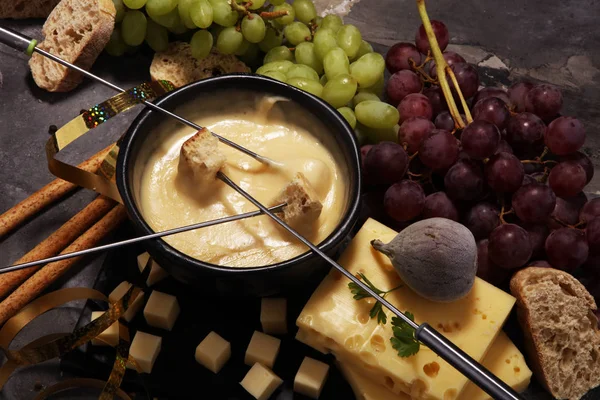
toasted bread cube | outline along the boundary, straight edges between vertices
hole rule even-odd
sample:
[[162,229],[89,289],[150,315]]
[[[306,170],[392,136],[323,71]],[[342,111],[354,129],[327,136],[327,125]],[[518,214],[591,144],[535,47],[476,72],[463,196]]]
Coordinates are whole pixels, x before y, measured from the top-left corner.
[[274,334],[283,334],[287,333],[287,322],[286,318],[287,300],[284,298],[261,298],[261,310],[260,319],[263,332]]
[[[119,342],[119,323],[115,322],[99,335],[95,338],[91,340],[91,344],[95,346],[117,346]],[[91,315],[91,322],[98,318],[106,312],[103,311],[94,311]]]
[[329,365],[309,357],[305,357],[294,379],[294,391],[314,399],[318,399],[323,388],[329,372]]
[[[122,318],[129,322],[131,321],[143,306],[144,298],[144,294],[140,292],[133,302],[122,316]],[[126,281],[125,281],[120,284],[109,294],[108,298],[111,303],[115,302],[122,298],[125,293],[131,288],[132,284]]]
[[[158,336],[152,335],[141,331],[137,331],[130,345],[129,354],[137,361],[143,373],[151,373],[155,362],[161,350],[162,342],[162,338]],[[135,365],[128,363],[126,368],[135,369]]]
[[246,365],[251,366],[258,362],[272,369],[278,354],[281,342],[281,340],[258,331],[255,331],[252,337],[245,354],[245,359],[244,361]]
[[195,357],[196,361],[214,373],[218,373],[229,359],[231,355],[231,347],[230,343],[212,330],[202,341],[197,347],[195,353]]
[[242,387],[252,395],[256,400],[267,400],[283,382],[283,380],[273,373],[270,369],[259,363],[255,363],[240,383]]
[[180,308],[176,296],[171,295],[153,290],[145,307],[143,313],[147,323],[151,326],[171,331],[180,312]]
[[282,191],[276,199],[273,205],[284,203],[288,205],[281,210],[275,214],[289,225],[295,229],[309,228],[316,222],[320,215],[323,207],[310,183],[302,173],[298,172],[295,177]]
[[148,264],[148,261],[150,261],[151,270],[150,271],[146,283],[149,287],[154,285],[168,276],[168,273],[154,260],[150,260],[150,255],[146,252],[145,252],[137,256],[138,267],[141,274]]
[[202,184],[210,182],[215,180],[217,172],[223,167],[226,161],[225,156],[218,147],[219,140],[205,128],[203,128],[185,142],[181,147],[178,171],[192,175],[195,181]]

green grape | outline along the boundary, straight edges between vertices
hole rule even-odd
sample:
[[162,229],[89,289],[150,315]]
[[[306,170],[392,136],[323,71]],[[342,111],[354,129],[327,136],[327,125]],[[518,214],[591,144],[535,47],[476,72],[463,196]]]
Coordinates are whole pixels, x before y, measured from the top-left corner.
[[262,74],[262,75],[267,76],[282,82],[286,82],[286,76],[282,72],[276,71],[267,71]]
[[126,12],[121,26],[122,30],[122,36],[125,43],[130,46],[138,46],[143,42],[146,35],[147,21],[145,15],[141,11],[135,10],[131,10]]
[[252,0],[252,4],[249,8],[249,9],[254,10],[256,10],[260,8],[265,4],[266,0]]
[[344,50],[349,58],[355,57],[358,52],[360,46],[362,41],[362,37],[360,31],[353,25],[348,24],[341,27],[337,33],[337,40],[338,46]]
[[322,61],[327,53],[334,48],[338,47],[335,33],[332,30],[320,28],[317,31],[314,36],[313,41],[315,48],[315,52],[319,60]]
[[286,0],[271,0],[268,2],[274,6],[282,5],[285,1]]
[[[398,135],[399,125],[397,124],[392,127],[383,129],[379,129],[373,128],[368,127],[363,124],[357,119],[357,127],[354,132],[359,131],[359,140],[364,141],[371,143],[378,143],[383,141],[387,141],[398,142]],[[355,114],[356,116],[356,109]]]
[[130,9],[134,10],[139,9],[145,6],[147,2],[147,0],[123,0],[122,3]]
[[323,90],[323,86],[317,81],[310,79],[299,77],[293,77],[287,79],[286,83],[297,88],[301,89],[318,97],[321,97]]
[[232,9],[229,3],[220,1],[220,2],[212,2],[213,15],[213,19],[215,23],[225,27],[231,27],[235,25],[237,21],[239,16],[237,12]]
[[210,3],[206,0],[195,0],[190,9],[190,16],[195,26],[204,29],[208,28],[212,24],[213,20],[213,8]]
[[381,97],[385,87],[385,78],[383,73],[379,77],[377,82],[373,85],[369,87],[361,88],[359,88],[359,92],[369,92]]
[[305,65],[299,64],[293,64],[286,73],[288,79],[296,77],[299,77],[308,79],[313,80],[317,82],[319,81],[319,77],[317,73],[311,68]]
[[325,16],[322,21],[320,27],[320,29],[331,29],[336,34],[343,25],[343,23],[342,18],[338,16],[333,14],[328,14],[330,15]]
[[286,74],[290,68],[295,65],[291,61],[285,60],[281,60],[279,61],[275,61],[264,65],[257,69],[256,74],[262,74],[267,71],[277,71]]
[[330,80],[337,75],[342,74],[349,74],[350,71],[348,58],[345,52],[341,48],[337,47],[327,53],[323,60],[324,70],[328,80]]
[[357,81],[361,87],[370,87],[376,84],[377,82],[384,73],[385,69],[385,60],[381,54],[373,52],[366,54],[350,65],[351,74]]
[[319,27],[320,27],[323,20],[323,17],[317,16],[314,21],[318,28]]
[[[173,33],[179,35],[184,33],[188,31],[188,29],[185,25],[178,12],[177,12],[174,24],[172,26],[168,27],[168,30]],[[177,8],[173,10],[173,12],[177,11],[177,9]]]
[[399,113],[397,108],[383,102],[374,100],[366,100],[357,105],[355,109],[355,113],[358,121],[370,128],[379,129],[389,129],[394,127],[399,121]]
[[319,81],[321,84],[321,85],[325,86],[325,84],[326,84],[328,80],[326,75],[324,74],[323,74],[320,79]]
[[289,43],[293,45],[297,45],[311,38],[311,34],[310,29],[306,25],[301,22],[295,21],[288,25],[284,29],[284,34]]
[[237,56],[240,56],[244,54],[248,51],[249,48],[251,43],[244,39],[243,38],[242,43],[234,54]]
[[180,18],[184,25],[189,29],[193,29],[197,28],[192,19],[190,11],[192,6],[197,0],[179,0],[177,9],[179,13]]
[[290,50],[285,46],[279,46],[270,50],[265,56],[263,61],[264,65],[274,61],[283,60],[288,60],[294,63],[294,56]]
[[116,12],[115,19],[115,23],[120,23],[122,20],[124,16],[126,9],[124,5],[123,0],[113,0],[113,3],[115,7]]
[[152,20],[147,21],[147,27],[145,40],[152,49],[156,52],[158,52],[166,50],[168,46],[169,40],[168,32],[166,28],[158,24]]
[[262,51],[266,53],[273,48],[281,45],[283,41],[283,35],[276,32],[274,28],[268,27],[266,31],[264,39],[259,43],[259,47]]
[[245,47],[245,50],[242,54],[239,48],[236,54],[240,60],[249,66],[254,67],[262,64],[262,54],[259,49],[258,45],[244,41],[241,48]]
[[167,28],[172,28],[181,22],[177,8],[175,8],[170,12],[166,14],[162,15],[156,15],[150,12],[146,9],[147,14],[152,20],[161,25]]
[[199,30],[195,32],[190,41],[191,52],[193,57],[200,60],[208,56],[213,46],[213,35],[209,31],[205,30]]
[[290,4],[286,3],[274,7],[273,11],[275,12],[280,11],[287,11],[288,15],[283,16],[276,19],[274,20],[276,21],[283,25],[287,25],[291,23],[295,20],[295,12],[293,8]]
[[357,122],[356,117],[354,112],[351,108],[347,107],[342,107],[337,109],[337,110],[346,120],[352,128],[352,129],[356,128],[356,124]]
[[257,14],[251,13],[243,18],[241,25],[241,31],[246,40],[252,43],[258,43],[262,41],[265,37],[266,33],[266,27],[263,19]]
[[292,5],[295,12],[296,18],[301,22],[305,24],[309,24],[315,17],[316,19],[317,13],[314,5],[311,0],[294,0]]
[[218,3],[228,3],[228,0],[208,0],[211,5],[214,5]]
[[170,12],[177,7],[178,0],[147,0],[146,6],[146,10],[150,15],[150,13],[157,16],[164,15]]
[[376,94],[368,92],[362,92],[359,90],[357,94],[353,97],[352,102],[352,107],[354,108],[359,104],[364,101],[370,100],[381,101],[379,97]]
[[242,44],[243,40],[243,36],[242,33],[237,31],[234,26],[223,29],[217,38],[216,47],[219,52],[223,54],[234,54]]
[[296,46],[294,53],[295,58],[297,63],[306,65],[310,67],[316,71],[320,76],[323,72],[323,65],[316,55],[315,50],[315,45],[310,42],[303,42]]
[[122,56],[126,51],[128,47],[124,41],[122,37],[121,29],[119,27],[115,27],[107,44],[105,48],[106,51],[109,55],[117,57]]
[[357,82],[348,74],[340,74],[327,81],[322,94],[322,98],[335,108],[339,108],[344,106],[351,101],[357,89]]
[[221,33],[223,29],[226,29],[223,26],[215,24],[212,24],[209,29],[210,33],[212,34],[213,38],[218,38],[219,34]]
[[369,43],[364,40],[362,40],[358,51],[354,58],[354,59],[358,59],[364,55],[373,52],[373,48],[372,47]]

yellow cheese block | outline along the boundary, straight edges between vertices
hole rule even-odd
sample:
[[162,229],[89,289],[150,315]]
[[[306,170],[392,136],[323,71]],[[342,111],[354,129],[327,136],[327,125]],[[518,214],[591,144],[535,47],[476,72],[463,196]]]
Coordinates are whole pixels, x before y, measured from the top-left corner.
[[[391,321],[392,315],[387,309],[388,323],[384,326],[378,325],[376,319],[369,319],[369,311],[375,299],[354,300],[348,288],[348,281],[337,270],[332,270],[313,294],[296,321],[297,326],[309,334],[317,333],[325,338],[322,347],[335,353],[342,361],[347,360],[361,367],[370,379],[387,387],[395,393],[406,393],[417,399],[455,400],[469,380],[423,345],[416,355],[406,358],[399,357],[388,340],[392,337]],[[417,324],[426,321],[476,360],[483,359],[510,312],[515,302],[514,297],[480,279],[476,279],[473,288],[466,297],[451,303],[436,303],[424,299],[405,286],[389,294],[386,298],[399,309],[413,312]],[[354,275],[361,272],[379,289],[388,290],[402,283],[387,257],[371,248],[370,240],[379,239],[387,243],[393,239],[396,232],[372,219],[368,219],[339,260],[340,264]]]

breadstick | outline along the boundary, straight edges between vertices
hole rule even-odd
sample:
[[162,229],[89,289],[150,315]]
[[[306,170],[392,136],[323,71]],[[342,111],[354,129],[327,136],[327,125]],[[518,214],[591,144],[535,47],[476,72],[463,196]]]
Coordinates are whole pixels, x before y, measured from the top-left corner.
[[[44,266],[35,273],[6,298],[0,304],[0,326],[17,313],[25,306],[33,300],[62,275],[81,259],[81,257],[77,257],[48,264]],[[64,250],[61,254],[82,250],[93,247],[99,243],[102,239],[119,226],[127,217],[126,211],[122,205],[116,205],[112,210]]]
[[[82,210],[65,223],[60,228],[14,263],[16,264],[24,263],[54,256],[64,249],[113,208],[116,203],[112,200],[103,196],[99,196]],[[22,283],[37,271],[41,267],[30,267],[30,268],[13,271],[0,275],[0,299],[8,295],[14,288]]]
[[[12,231],[33,216],[49,205],[59,200],[78,186],[61,179],[56,179],[45,186],[4,213],[0,217],[0,238]],[[96,154],[89,159],[78,165],[78,167],[89,172],[95,172],[99,167],[113,145],[112,144]]]

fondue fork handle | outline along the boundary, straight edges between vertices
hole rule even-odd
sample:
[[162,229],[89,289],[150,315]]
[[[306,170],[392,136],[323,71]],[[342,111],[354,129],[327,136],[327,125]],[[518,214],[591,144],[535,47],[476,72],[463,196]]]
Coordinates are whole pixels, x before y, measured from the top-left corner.
[[[87,71],[48,52],[37,47],[37,40],[28,37],[16,31],[0,26],[0,43],[3,43],[10,47],[24,52],[30,56],[35,52],[64,66],[74,70],[118,92],[125,92],[124,89]],[[243,153],[264,164],[275,166],[279,164],[266,157],[252,151],[240,145],[213,132],[210,133],[214,136],[217,137],[219,141]],[[203,127],[176,114],[152,103],[148,101],[143,101],[142,103],[153,110],[164,114],[176,120],[197,130],[203,129]]]
[[308,247],[314,252],[383,305],[415,330],[415,337],[424,344],[495,399],[502,400],[523,400],[523,398],[510,387],[446,338],[426,323],[418,325],[385,299],[379,295],[363,282],[328,256],[313,244],[290,227],[249,194],[237,185],[221,171],[216,176],[249,201]]
[[[0,275],[9,272],[59,261],[66,259],[92,254],[132,244],[147,240],[166,236],[225,223],[244,219],[260,215],[264,213],[262,210],[258,210],[231,216],[225,217],[204,222],[184,226],[130,239],[99,246],[79,251],[67,253],[48,258],[0,268]],[[283,203],[273,207],[269,208],[269,212],[278,212],[288,204]]]

